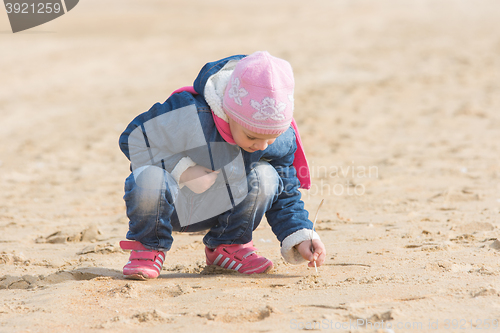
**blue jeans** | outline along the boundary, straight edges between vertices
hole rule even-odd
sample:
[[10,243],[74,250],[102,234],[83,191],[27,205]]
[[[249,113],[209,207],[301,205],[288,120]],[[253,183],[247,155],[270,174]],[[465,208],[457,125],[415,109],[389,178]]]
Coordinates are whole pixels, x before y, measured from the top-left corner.
[[[124,199],[126,203],[128,217],[130,221],[126,239],[140,241],[146,248],[164,251],[170,250],[173,240],[172,231],[189,232],[208,230],[203,240],[205,245],[210,248],[214,248],[221,244],[246,244],[252,240],[252,233],[259,224],[263,216],[271,207],[283,190],[283,182],[274,168],[269,163],[261,161],[256,163],[247,175],[248,194],[242,201],[231,209],[197,223],[181,227],[174,203],[175,192],[180,189],[173,189],[172,182],[168,182],[169,176],[163,169],[153,166],[149,166],[137,177],[132,174],[125,180],[125,192]],[[141,184],[152,184],[158,180],[163,182],[163,186],[145,186]],[[186,186],[179,191],[190,191]],[[139,177],[144,177],[139,182]],[[195,193],[190,194],[196,197]]]

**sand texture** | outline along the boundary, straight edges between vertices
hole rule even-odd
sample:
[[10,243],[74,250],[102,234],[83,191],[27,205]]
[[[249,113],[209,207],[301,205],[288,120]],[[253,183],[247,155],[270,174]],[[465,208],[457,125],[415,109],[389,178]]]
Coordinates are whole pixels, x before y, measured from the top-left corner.
[[[5,11],[0,16],[0,332],[289,332],[298,331],[365,332],[494,332],[493,324],[500,325],[500,11],[499,1],[366,1],[175,1],[83,0],[67,15],[25,32],[12,34]],[[254,232],[254,244],[276,264],[270,275],[245,276],[205,267],[202,234],[177,234],[159,279],[145,282],[125,280],[120,272],[129,255],[118,246],[128,228],[123,199],[123,183],[129,172],[128,161],[118,148],[118,137],[132,119],[158,102],[163,102],[174,89],[191,84],[204,63],[235,54],[245,54],[264,49],[291,62],[296,78],[295,113],[313,176],[313,189],[302,192],[305,205],[312,216],[321,200],[325,199],[316,227],[328,250],[327,260],[316,275],[313,267],[287,265],[280,256],[280,246],[266,221]]]

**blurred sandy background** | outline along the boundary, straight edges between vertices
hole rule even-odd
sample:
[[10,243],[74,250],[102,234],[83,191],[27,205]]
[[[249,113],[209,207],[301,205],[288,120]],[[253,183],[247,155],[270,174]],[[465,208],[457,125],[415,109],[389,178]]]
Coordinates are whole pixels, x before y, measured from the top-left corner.
[[[312,329],[339,332],[409,332],[493,331],[494,320],[500,326],[500,182],[500,3],[496,1],[232,1],[188,2],[174,1],[82,0],[72,11],[58,19],[25,32],[12,34],[6,13],[0,12],[0,332],[192,332],[280,332]],[[254,233],[254,244],[277,265],[272,274],[251,277],[205,270],[202,234],[177,234],[159,280],[143,282],[123,280],[120,270],[129,257],[116,246],[128,228],[123,201],[123,182],[128,173],[128,162],[117,146],[118,137],[131,120],[157,102],[163,102],[175,88],[191,84],[205,62],[262,49],[291,62],[296,76],[296,116],[314,177],[312,190],[302,196],[312,216],[321,199],[325,198],[317,228],[327,246],[328,260],[316,276],[313,268],[286,265],[279,255],[279,244],[266,223]],[[368,319],[373,325],[343,326],[350,321],[359,324]]]

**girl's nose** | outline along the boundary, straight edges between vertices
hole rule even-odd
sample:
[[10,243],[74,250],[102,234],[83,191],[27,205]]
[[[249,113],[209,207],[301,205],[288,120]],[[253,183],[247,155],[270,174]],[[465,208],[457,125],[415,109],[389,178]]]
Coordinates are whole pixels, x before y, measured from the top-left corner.
[[254,146],[255,146],[255,149],[260,150],[265,150],[268,146],[267,141],[259,141],[261,142],[256,142]]

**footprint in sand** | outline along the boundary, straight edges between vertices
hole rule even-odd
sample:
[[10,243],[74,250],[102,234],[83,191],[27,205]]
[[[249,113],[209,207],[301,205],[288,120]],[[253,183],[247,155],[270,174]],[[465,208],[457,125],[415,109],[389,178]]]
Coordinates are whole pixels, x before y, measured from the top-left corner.
[[45,276],[41,275],[37,276],[29,275],[25,275],[21,277],[18,277],[7,275],[0,277],[0,289],[31,289],[48,285],[53,284],[61,283],[66,281],[75,280],[79,281],[82,280],[90,280],[94,278],[99,277],[100,275],[93,273],[76,270],[74,271],[65,271],[59,272]]
[[60,231],[55,232],[45,237],[40,237],[35,240],[36,243],[40,243],[63,244],[69,242],[93,242],[101,240],[99,236],[103,234],[100,231],[97,226],[93,225],[84,230],[80,232],[75,234],[71,234],[66,232]]

